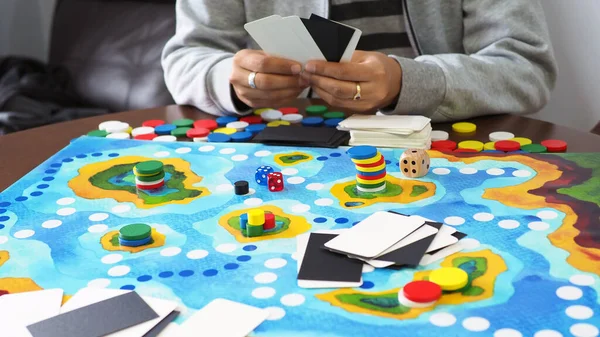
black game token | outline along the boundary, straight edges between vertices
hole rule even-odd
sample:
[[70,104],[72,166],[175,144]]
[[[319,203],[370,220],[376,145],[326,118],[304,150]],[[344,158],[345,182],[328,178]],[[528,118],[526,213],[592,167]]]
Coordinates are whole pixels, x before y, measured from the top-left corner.
[[234,183],[235,189],[235,194],[238,195],[245,195],[249,193],[249,185],[247,181],[238,181]]

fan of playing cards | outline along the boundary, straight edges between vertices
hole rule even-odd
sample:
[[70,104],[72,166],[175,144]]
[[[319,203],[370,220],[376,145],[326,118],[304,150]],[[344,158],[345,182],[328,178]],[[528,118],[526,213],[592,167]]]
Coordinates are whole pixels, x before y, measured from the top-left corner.
[[322,231],[297,236],[298,274],[298,286],[305,288],[334,288],[357,287],[362,285],[362,272],[364,263],[376,268],[404,268],[430,264],[462,250],[464,248],[460,240],[467,236],[454,228],[416,215],[408,216],[393,212],[378,211],[349,229]]
[[245,29],[264,51],[271,55],[296,61],[303,64],[311,60],[320,60],[332,62],[349,62],[357,46],[362,32],[355,28],[312,14],[308,20],[297,16],[282,17],[278,15],[271,16],[245,24]]

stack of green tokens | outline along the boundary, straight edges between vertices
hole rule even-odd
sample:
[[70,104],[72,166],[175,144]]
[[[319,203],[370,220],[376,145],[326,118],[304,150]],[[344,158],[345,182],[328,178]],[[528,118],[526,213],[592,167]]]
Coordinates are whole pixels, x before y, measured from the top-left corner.
[[306,114],[315,116],[318,115],[322,115],[328,111],[327,107],[323,105],[311,105],[306,108]]
[[343,118],[345,118],[345,114],[342,112],[327,112],[322,116],[326,119]]
[[164,166],[162,162],[154,160],[139,163],[134,167],[133,172],[135,176],[136,184],[137,188],[143,190],[151,190],[161,188],[164,184],[164,176],[165,178]]
[[151,233],[152,233],[152,229],[149,225],[145,224],[138,223],[124,226],[119,231],[119,244],[122,246],[133,247],[137,247],[145,245],[150,244],[152,240]]

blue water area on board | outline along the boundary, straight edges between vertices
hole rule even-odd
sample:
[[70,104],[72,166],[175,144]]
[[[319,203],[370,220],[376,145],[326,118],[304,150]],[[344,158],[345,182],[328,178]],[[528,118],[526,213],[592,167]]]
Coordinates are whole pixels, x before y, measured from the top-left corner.
[[[0,267],[0,279],[7,277],[28,277],[44,288],[63,288],[66,294],[73,294],[83,287],[101,285],[109,288],[135,290],[143,295],[179,301],[187,310],[178,319],[179,323],[216,298],[226,298],[262,308],[275,307],[286,312],[281,319],[264,321],[254,333],[262,337],[320,336],[335,337],[358,336],[468,336],[493,336],[496,329],[511,328],[528,337],[541,330],[553,329],[568,337],[570,327],[577,322],[600,326],[599,276],[578,271],[566,262],[569,253],[553,246],[547,237],[561,226],[566,215],[557,209],[506,206],[498,201],[482,197],[486,189],[520,185],[532,179],[539,173],[518,161],[481,160],[468,164],[460,160],[431,159],[431,172],[420,180],[436,184],[436,193],[432,196],[409,204],[377,203],[367,207],[344,208],[331,189],[335,184],[353,181],[356,171],[345,149],[271,147],[258,144],[162,143],[81,137],[43,163],[0,195],[0,249],[10,252],[10,259]],[[218,223],[220,219],[233,211],[264,206],[275,206],[292,215],[306,219],[313,230],[349,228],[377,210],[391,210],[451,224],[468,235],[468,251],[490,250],[501,257],[509,268],[497,277],[492,298],[456,305],[442,305],[413,319],[402,320],[348,311],[318,299],[315,295],[327,293],[329,289],[305,289],[297,287],[296,239],[292,237],[240,242]],[[196,199],[150,207],[119,201],[111,190],[102,199],[76,194],[68,184],[87,165],[130,157],[157,159],[182,158],[202,180],[192,186],[206,188],[210,192]],[[135,253],[104,250],[99,242],[103,235],[132,223],[147,223],[166,237],[165,245]],[[363,275],[364,283],[357,291],[377,293],[401,287],[412,279],[415,271],[439,268],[439,262],[425,267],[396,270],[379,269]],[[285,189],[281,192],[270,192],[252,179],[257,167],[268,165],[284,173]],[[284,167],[275,162],[275,155],[304,151],[315,160]],[[403,150],[379,149],[388,161],[387,173],[404,180],[396,163]],[[575,320],[564,313],[571,304],[593,308],[594,316],[585,320]],[[484,332],[472,332],[465,329],[471,317],[481,317],[490,323]],[[562,287],[577,287],[582,295],[575,300],[560,299],[556,291]],[[232,185],[237,180],[247,180],[254,192],[244,196],[236,196]],[[449,313],[457,320],[447,328],[433,325],[440,313]],[[569,278],[582,273],[595,282],[581,287],[570,283]],[[373,156],[373,149],[363,148],[353,153],[358,159]],[[129,185],[133,182],[126,175],[111,178],[111,183]],[[542,221],[548,225],[546,230],[531,230],[528,224]]]

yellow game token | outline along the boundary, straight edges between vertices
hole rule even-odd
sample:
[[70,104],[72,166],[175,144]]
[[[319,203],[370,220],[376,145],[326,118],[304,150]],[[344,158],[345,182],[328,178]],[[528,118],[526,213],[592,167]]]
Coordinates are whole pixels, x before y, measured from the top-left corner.
[[286,121],[274,121],[267,123],[267,126],[271,128],[275,128],[279,126],[286,126],[290,125],[290,122]]
[[270,110],[274,110],[271,108],[262,108],[254,110],[254,114],[256,115],[260,115],[265,111]]
[[124,132],[131,134],[131,133],[133,129],[131,126]]
[[264,210],[260,209],[252,209],[247,213],[248,215],[248,224],[255,225],[261,225],[265,223],[265,215]]
[[437,284],[445,291],[451,291],[458,290],[464,287],[468,284],[468,274],[463,270],[459,268],[453,267],[445,267],[432,271],[429,275],[429,281]]
[[483,150],[495,150],[495,142],[488,142],[486,143],[485,143],[483,148],[485,149]]
[[233,134],[237,132],[237,130],[233,128],[229,128],[226,127],[222,128],[218,128],[213,131],[215,133],[220,133],[224,134],[229,135]]
[[510,139],[510,140],[518,142],[521,146],[532,144],[532,140],[524,137],[517,137]]
[[471,133],[476,131],[476,125],[472,123],[466,122],[461,122],[457,123],[452,124],[452,130],[459,133]]
[[376,156],[371,158],[365,159],[350,159],[356,164],[364,165],[367,164],[372,164],[377,162],[381,160],[381,154],[378,152]]
[[461,149],[470,149],[475,150],[479,152],[483,150],[484,146],[484,144],[482,142],[473,140],[469,140],[467,141],[463,141],[458,144],[458,148]]
[[357,175],[356,180],[357,182],[361,184],[378,184],[384,182],[386,179],[386,177],[375,180],[367,180],[360,178]]
[[387,167],[386,166],[385,161],[384,163],[378,166],[374,167],[356,167],[356,169],[360,172],[375,172],[383,170]]

